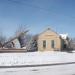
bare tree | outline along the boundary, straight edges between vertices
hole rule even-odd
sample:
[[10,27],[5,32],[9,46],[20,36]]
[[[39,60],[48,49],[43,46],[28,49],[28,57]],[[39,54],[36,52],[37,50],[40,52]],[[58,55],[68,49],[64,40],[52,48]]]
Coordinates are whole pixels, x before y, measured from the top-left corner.
[[[21,26],[19,26],[18,30],[16,31],[16,36],[19,36],[18,38],[19,42],[20,42],[21,48],[26,47],[27,51],[36,51],[37,50],[37,37],[38,37],[38,35],[33,36],[33,35],[30,34],[23,34],[23,35],[20,35],[22,33],[26,31],[29,31],[27,30],[26,26],[23,26],[21,25]],[[20,36],[19,36],[20,35]]]
[[17,29],[16,28],[15,36],[19,36],[22,35],[20,36],[24,35],[25,32],[28,31],[27,26],[25,25],[19,25]]
[[0,47],[3,47],[3,45],[6,41],[6,38],[2,33],[1,31],[0,36]]
[[[15,47],[20,45],[20,47],[17,48],[20,48],[21,47],[22,48],[26,46],[27,46],[28,43],[31,38],[31,35],[28,35],[27,32],[29,31],[26,26],[27,25],[20,25],[16,30],[15,35],[2,45],[4,46],[2,47],[11,48],[16,48],[18,47]],[[15,43],[15,41],[16,41],[16,42]]]
[[13,48],[12,43],[13,45],[12,41],[15,39],[19,39],[18,40],[20,44],[21,48],[26,47],[27,51],[36,51],[37,49],[37,39],[38,35],[33,36],[30,34],[25,34],[29,31],[28,30],[25,25],[20,25],[17,29],[15,33],[15,36],[4,44],[5,47],[8,48]]
[[19,40],[21,48],[25,46],[26,46],[27,42],[28,44],[28,39],[30,39],[30,36],[26,34],[29,30],[27,29],[26,25],[20,25],[16,31],[15,33],[18,40]]
[[36,51],[38,50],[37,43],[38,35],[33,35],[35,36],[32,36],[30,41],[28,45],[27,46],[28,51],[33,51],[31,52]]
[[73,39],[70,39],[69,45],[70,43],[70,48],[73,50],[75,50],[75,38],[71,38]]

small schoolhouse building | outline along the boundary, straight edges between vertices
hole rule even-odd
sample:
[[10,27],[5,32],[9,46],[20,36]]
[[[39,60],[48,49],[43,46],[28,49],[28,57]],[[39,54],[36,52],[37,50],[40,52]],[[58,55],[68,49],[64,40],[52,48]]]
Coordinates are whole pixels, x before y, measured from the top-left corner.
[[[56,32],[50,28],[47,28],[46,30],[38,35],[37,43],[38,51],[59,51],[67,49],[69,44],[68,40],[68,36],[64,34],[63,36],[63,34],[61,35]],[[65,38],[64,39],[64,37],[65,37]]]

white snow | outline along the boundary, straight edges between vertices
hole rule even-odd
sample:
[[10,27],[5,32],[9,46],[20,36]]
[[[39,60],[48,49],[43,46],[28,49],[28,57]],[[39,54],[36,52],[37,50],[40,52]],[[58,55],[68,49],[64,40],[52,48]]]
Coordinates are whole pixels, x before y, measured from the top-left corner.
[[63,38],[61,39],[66,39],[68,36],[67,32],[66,34],[58,34]]
[[0,66],[7,66],[20,65],[29,65],[42,64],[48,64],[61,63],[71,62],[75,62],[75,53],[59,52],[56,52],[47,51],[43,52],[35,52],[21,53],[0,53]]
[[0,75],[75,75],[75,64],[71,64],[69,65],[65,65],[53,66],[49,66],[45,67],[47,66],[43,67],[39,67],[25,68],[10,68],[4,69],[0,69]]

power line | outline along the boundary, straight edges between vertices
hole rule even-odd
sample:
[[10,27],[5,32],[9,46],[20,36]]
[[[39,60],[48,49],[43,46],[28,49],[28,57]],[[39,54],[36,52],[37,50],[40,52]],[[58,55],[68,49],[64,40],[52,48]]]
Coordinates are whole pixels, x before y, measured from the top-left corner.
[[[51,13],[55,15],[56,16],[58,15],[56,14],[61,15],[62,15],[62,16],[70,18],[75,20],[75,16],[68,16],[64,14],[59,13],[61,14],[59,14],[54,12],[49,9],[45,8],[35,5],[25,2],[25,0],[7,0],[10,2],[14,2],[12,3],[23,5],[34,8],[45,11],[49,13]],[[34,1],[35,0],[33,0],[33,1]]]

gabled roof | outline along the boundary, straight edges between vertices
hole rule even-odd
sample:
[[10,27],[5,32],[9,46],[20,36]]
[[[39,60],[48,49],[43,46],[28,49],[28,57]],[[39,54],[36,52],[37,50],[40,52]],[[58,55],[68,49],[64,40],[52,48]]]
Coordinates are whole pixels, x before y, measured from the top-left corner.
[[43,31],[43,32],[38,35],[39,36],[47,31],[49,31],[53,32],[60,37],[60,35],[56,32],[50,28],[47,28],[47,29]]

